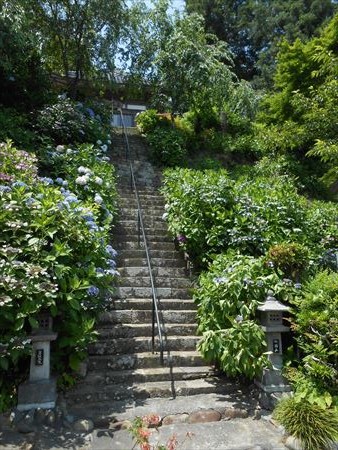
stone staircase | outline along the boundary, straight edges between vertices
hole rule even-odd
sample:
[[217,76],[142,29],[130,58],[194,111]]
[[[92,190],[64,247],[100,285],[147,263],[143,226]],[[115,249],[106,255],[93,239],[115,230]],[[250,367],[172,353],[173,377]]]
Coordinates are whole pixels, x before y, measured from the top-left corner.
[[145,251],[143,242],[138,243],[138,230],[137,205],[134,192],[130,189],[130,177],[129,166],[124,157],[124,141],[120,135],[115,138],[112,161],[117,168],[120,212],[119,219],[112,241],[119,254],[118,262],[120,277],[116,291],[111,299],[110,306],[101,316],[98,330],[99,340],[90,347],[87,374],[67,395],[68,408],[74,413],[90,411],[92,417],[96,415],[107,415],[125,411],[133,402],[151,398],[174,398],[178,396],[213,393],[227,394],[239,389],[237,385],[217,376],[213,369],[205,363],[196,350],[198,339],[196,335],[196,310],[191,294],[194,281],[188,276],[184,259],[181,253],[176,250],[172,239],[168,234],[166,224],[162,218],[164,211],[164,200],[158,191],[161,179],[160,174],[147,160],[145,146],[140,136],[133,134],[129,137],[131,156],[134,160],[134,168],[143,214],[143,220],[147,237],[157,295],[159,300],[159,314],[165,343],[164,365],[160,365],[159,342],[155,337],[155,353],[152,353],[152,293]]

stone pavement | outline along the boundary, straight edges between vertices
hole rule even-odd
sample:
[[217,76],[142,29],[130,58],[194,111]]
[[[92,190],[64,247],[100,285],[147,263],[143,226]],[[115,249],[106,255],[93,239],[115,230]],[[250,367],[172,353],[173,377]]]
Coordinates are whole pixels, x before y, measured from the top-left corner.
[[[62,449],[89,450],[138,450],[134,443],[130,434],[125,428],[134,417],[152,414],[159,414],[162,418],[164,423],[157,429],[151,429],[150,443],[155,446],[161,444],[166,444],[169,439],[175,435],[178,443],[177,450],[278,450],[298,447],[285,447],[284,443],[286,439],[281,428],[274,424],[268,411],[260,410],[251,400],[247,402],[236,402],[228,397],[217,394],[209,394],[190,397],[178,397],[174,399],[147,399],[129,404],[123,408],[119,405],[119,413],[101,418],[101,427],[98,416],[95,421],[89,418],[94,416],[88,410],[88,418],[77,419],[69,416],[68,421],[57,422],[52,426],[47,426],[46,423],[34,424],[30,427],[21,427],[21,431],[31,431],[26,433],[18,432],[19,425],[15,431],[10,425],[9,415],[0,416],[0,450],[58,450]],[[84,432],[75,432],[74,429],[82,429],[74,424],[82,425]],[[73,424],[68,422],[73,419]]]

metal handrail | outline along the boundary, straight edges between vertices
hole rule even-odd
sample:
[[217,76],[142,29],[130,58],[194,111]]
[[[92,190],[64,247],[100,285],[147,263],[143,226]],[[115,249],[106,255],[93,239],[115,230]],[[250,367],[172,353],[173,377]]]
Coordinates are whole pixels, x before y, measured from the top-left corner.
[[163,366],[164,360],[163,355],[164,351],[164,347],[160,321],[159,317],[158,298],[157,298],[154,280],[148,246],[144,227],[142,211],[140,200],[134,173],[133,165],[130,156],[130,149],[127,131],[124,122],[122,110],[118,108],[121,118],[121,122],[126,143],[126,160],[129,161],[131,180],[131,187],[134,191],[137,204],[138,216],[138,244],[140,247],[140,232],[142,236],[145,250],[150,279],[152,294],[152,353],[155,354],[155,321],[156,319],[160,348],[160,361]]

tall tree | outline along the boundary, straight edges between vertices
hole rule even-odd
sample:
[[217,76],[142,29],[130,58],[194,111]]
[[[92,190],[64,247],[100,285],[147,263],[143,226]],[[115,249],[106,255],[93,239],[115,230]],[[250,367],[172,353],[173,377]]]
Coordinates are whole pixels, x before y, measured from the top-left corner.
[[42,50],[46,67],[50,70],[64,75],[68,78],[72,71],[74,83],[82,77],[97,73],[98,68],[103,71],[113,70],[113,62],[117,47],[117,43],[125,9],[124,0],[12,0],[19,6],[24,7],[26,24],[36,31],[37,37]]
[[157,67],[157,85],[158,93],[166,98],[170,109],[172,113],[181,113],[190,109],[207,108],[217,107],[219,111],[228,97],[234,85],[235,77],[229,67],[231,63],[231,53],[226,45],[213,36],[205,34],[202,17],[198,15],[190,15],[176,21],[173,31],[158,54],[155,60]]
[[333,0],[185,0],[188,13],[196,12],[200,13],[205,17],[207,30],[213,32],[221,39],[226,41],[233,52],[236,72],[240,78],[251,79],[259,74],[260,79],[258,84],[271,85],[279,42],[282,37],[291,42],[298,38],[304,40],[316,34],[321,26],[328,18],[332,17],[337,9],[337,2]]
[[24,28],[18,19],[20,11],[10,10],[5,10],[4,5],[0,5],[0,104],[7,106],[14,106],[30,109],[31,107],[41,105],[46,98],[49,85],[47,75],[42,66],[41,55],[35,44],[34,39],[31,32],[25,32]]

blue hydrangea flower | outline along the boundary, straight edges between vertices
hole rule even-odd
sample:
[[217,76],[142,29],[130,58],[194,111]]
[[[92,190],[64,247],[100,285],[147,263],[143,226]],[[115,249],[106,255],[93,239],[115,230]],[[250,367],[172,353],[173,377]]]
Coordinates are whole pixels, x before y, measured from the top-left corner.
[[65,202],[66,201],[70,203],[77,203],[79,202],[78,198],[74,195],[69,195],[65,198]]
[[99,227],[93,222],[87,222],[87,226],[89,227],[90,231],[94,232],[99,231]]
[[87,108],[86,110],[88,114],[91,118],[95,118],[95,113],[91,108]]
[[116,268],[116,261],[111,259],[107,259],[107,265],[114,269]]
[[104,272],[108,275],[118,276],[120,275],[118,271],[114,269],[108,269]]
[[21,181],[17,181],[12,183],[12,187],[27,187],[27,184]]
[[2,185],[0,187],[0,192],[10,192],[11,190],[12,189],[8,186]]
[[107,254],[113,258],[115,258],[117,256],[117,252],[111,245],[107,245],[105,249]]
[[213,280],[216,285],[217,285],[228,282],[228,278],[224,277],[215,277]]
[[97,269],[96,267],[96,273],[100,274],[104,274],[105,272],[103,268],[98,267]]
[[63,185],[64,180],[60,177],[59,177],[55,179],[56,183],[60,185]]
[[26,200],[25,202],[27,206],[34,205],[32,204],[36,203],[36,200],[33,198],[31,197],[27,199]]
[[98,296],[100,292],[99,288],[95,286],[92,286],[88,288],[87,293],[88,295],[93,296]]
[[92,214],[90,213],[86,213],[88,214],[85,214],[81,217],[87,222],[94,222],[95,220]]
[[53,179],[52,179],[48,177],[39,177],[40,181],[47,185],[53,185],[54,183]]

